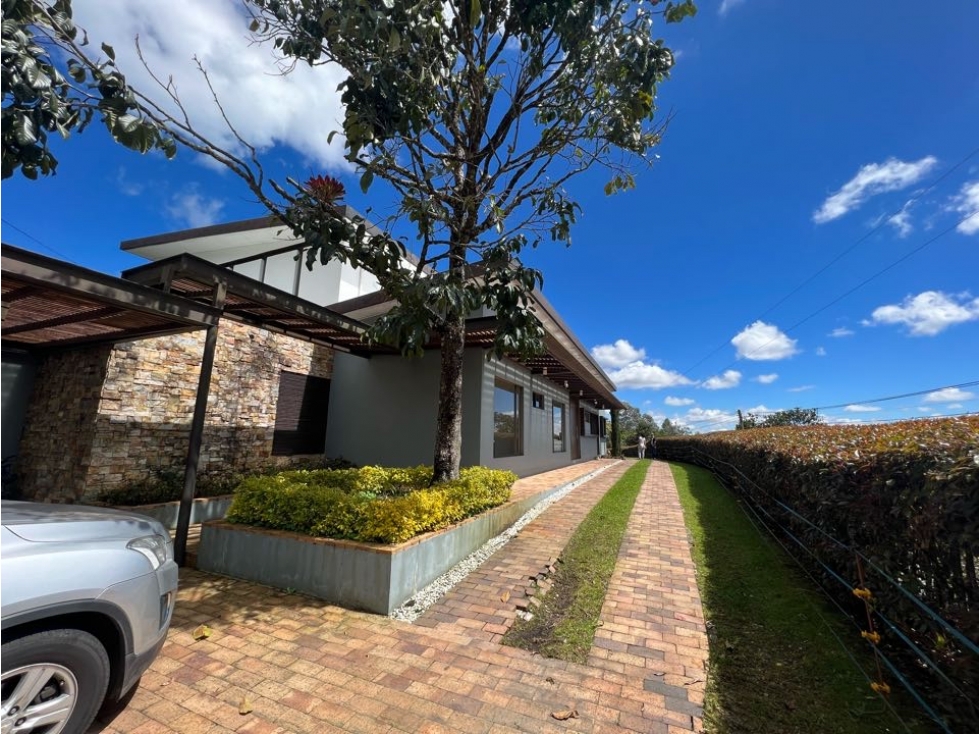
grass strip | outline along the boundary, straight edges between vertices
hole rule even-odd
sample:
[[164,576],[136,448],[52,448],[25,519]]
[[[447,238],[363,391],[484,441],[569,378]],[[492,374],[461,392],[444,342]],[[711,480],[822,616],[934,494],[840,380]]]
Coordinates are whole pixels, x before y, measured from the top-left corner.
[[551,578],[553,584],[530,620],[518,619],[504,637],[504,644],[533,651],[545,656],[572,662],[585,662],[590,651],[611,576],[614,571],[621,543],[637,496],[650,464],[650,460],[642,460],[628,470],[593,508],[571,537]]
[[799,734],[869,734],[928,730],[913,720],[917,715],[905,701],[892,700],[908,726],[901,722],[870,689],[866,677],[858,670],[838,640],[855,640],[852,653],[868,672],[873,664],[855,627],[844,621],[774,541],[753,525],[735,497],[705,469],[675,462],[671,467],[693,544],[693,555],[710,636],[709,672],[705,697],[705,729],[710,732],[762,734],[792,732]]

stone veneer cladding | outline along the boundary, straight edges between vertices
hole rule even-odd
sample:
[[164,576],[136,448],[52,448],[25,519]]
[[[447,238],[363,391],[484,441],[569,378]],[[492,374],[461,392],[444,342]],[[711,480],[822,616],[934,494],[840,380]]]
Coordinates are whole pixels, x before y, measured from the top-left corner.
[[[155,470],[183,470],[203,351],[204,331],[120,343],[112,346],[50,354],[40,365],[18,461],[21,491],[27,497],[60,501],[90,500],[100,491],[147,478]],[[291,457],[271,457],[280,371],[284,370],[326,378],[332,377],[333,353],[332,349],[224,319],[220,324],[205,425],[200,469],[245,470],[275,463],[289,464]]]

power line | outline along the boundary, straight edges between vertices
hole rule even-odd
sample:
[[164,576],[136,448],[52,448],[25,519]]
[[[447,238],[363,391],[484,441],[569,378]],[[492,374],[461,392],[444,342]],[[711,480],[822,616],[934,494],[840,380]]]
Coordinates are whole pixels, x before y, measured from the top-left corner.
[[834,405],[816,407],[815,410],[827,410],[839,408],[844,408],[850,405],[859,404],[868,404],[882,402],[927,394],[949,389],[958,389],[972,387],[979,385],[979,379],[973,381],[907,393],[866,400],[855,401]]
[[[773,311],[798,292],[876,233],[908,207],[922,198],[978,153],[979,148],[976,148],[944,172],[927,186],[919,191],[899,208],[880,220],[877,225],[836,256],[825,265],[768,308],[758,316],[751,320],[752,322],[760,320]],[[725,341],[697,362],[680,373],[688,377],[688,373],[706,361],[716,353],[728,346],[729,342]]]
[[[965,411],[965,412],[946,414],[934,414],[893,418],[881,418],[849,419],[844,423],[821,423],[817,425],[840,425],[875,424],[908,421],[921,421],[975,415],[979,415],[979,411]],[[707,419],[700,421],[682,421],[683,426],[696,426],[702,430],[725,425],[737,421],[736,415],[719,419]],[[781,411],[764,411],[751,414],[758,416],[773,415]]]
[[2,219],[2,224],[15,230],[29,239],[55,255],[65,260],[70,260],[70,258],[62,253],[33,236],[24,230],[5,219]]
[[[970,219],[979,215],[979,209],[977,209],[888,265],[862,281],[839,296],[786,329],[780,335],[791,333],[797,328],[887,272],[935,242]],[[759,352],[769,345],[776,341],[779,337],[775,337],[760,345],[741,357],[748,357]],[[719,370],[722,372],[738,364],[738,358]]]

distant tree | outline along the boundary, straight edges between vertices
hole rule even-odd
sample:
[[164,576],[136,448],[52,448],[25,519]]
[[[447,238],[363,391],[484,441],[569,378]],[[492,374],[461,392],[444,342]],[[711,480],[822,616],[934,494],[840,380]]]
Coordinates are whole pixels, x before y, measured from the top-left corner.
[[665,418],[659,430],[659,435],[664,436],[673,436],[688,435],[691,431],[687,428],[681,425],[675,424],[668,418]]
[[[420,248],[418,267],[404,267],[405,244],[362,220],[345,216],[343,185],[329,177],[315,176],[303,183],[290,179],[283,185],[267,180],[256,151],[229,126],[245,154],[219,147],[197,131],[172,86],[161,84],[166,106],[135,90],[123,95],[122,109],[106,120],[117,140],[132,127],[136,149],[170,146],[167,136],[231,169],[272,214],[306,242],[307,264],[337,260],[371,271],[398,305],[372,325],[370,337],[418,355],[433,338],[440,343],[441,362],[433,482],[458,477],[461,456],[462,370],[467,315],[482,307],[495,313],[498,321],[494,350],[497,355],[533,354],[543,349],[543,327],[529,308],[531,291],[542,284],[542,273],[521,263],[521,252],[548,239],[568,244],[580,207],[563,188],[570,179],[597,166],[609,170],[608,194],[634,187],[633,163],[651,163],[650,150],[660,143],[665,124],[655,120],[657,87],[673,67],[674,55],[652,32],[655,17],[674,23],[697,12],[693,0],[628,2],[624,0],[422,0],[413,4],[381,0],[246,0],[257,39],[270,42],[287,64],[337,65],[348,74],[340,86],[345,114],[340,131],[365,193],[376,178],[387,182],[399,200],[392,219],[413,225]],[[103,99],[101,68],[60,20],[70,17],[70,0],[4,0],[4,99],[7,104],[7,68],[43,54],[30,48],[7,61],[7,33],[30,33],[32,25],[53,29],[48,38],[65,52],[70,77],[74,68],[96,84]],[[57,84],[46,103],[56,108],[78,90]],[[11,146],[11,171],[24,163],[25,146]],[[7,171],[7,121],[4,117],[4,166]],[[32,127],[21,124],[22,140],[29,143]],[[9,15],[8,3],[21,11]],[[52,69],[56,53],[46,59]]]
[[166,131],[143,113],[138,98],[116,66],[114,50],[104,43],[100,48],[105,58],[92,60],[83,48],[88,43],[84,33],[73,24],[71,1],[42,2],[37,0],[4,0],[2,31],[2,178],[9,178],[19,171],[30,180],[55,173],[58,162],[49,145],[49,135],[55,133],[66,140],[72,132],[81,132],[97,117],[118,143],[140,153],[159,148],[170,158],[176,153],[176,143]]
[[625,404],[625,408],[619,412],[619,424],[622,446],[631,446],[637,442],[639,436],[643,436],[648,440],[657,434],[660,430],[652,416],[629,404]]
[[[742,417],[737,427],[739,429],[747,429],[761,427],[796,426],[819,424],[821,420],[816,409],[799,407],[776,412],[760,417],[750,413]],[[738,411],[740,417],[742,412]]]

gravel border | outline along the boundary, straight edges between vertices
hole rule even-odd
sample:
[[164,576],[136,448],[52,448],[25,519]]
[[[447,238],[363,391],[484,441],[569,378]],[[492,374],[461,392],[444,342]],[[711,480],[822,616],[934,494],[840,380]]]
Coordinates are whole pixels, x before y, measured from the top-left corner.
[[567,483],[531,508],[506,530],[488,541],[475,551],[414,595],[389,615],[393,619],[414,623],[430,607],[519,533],[524,527],[535,519],[550,506],[564,497],[574,489],[615,465],[615,461]]

